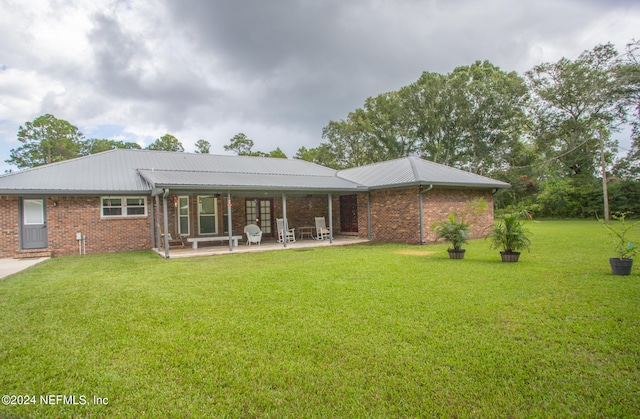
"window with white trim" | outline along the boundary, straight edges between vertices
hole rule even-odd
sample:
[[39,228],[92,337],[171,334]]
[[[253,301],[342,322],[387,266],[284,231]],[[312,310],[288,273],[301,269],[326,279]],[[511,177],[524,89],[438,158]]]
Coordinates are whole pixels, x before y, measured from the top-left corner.
[[101,197],[101,215],[103,218],[116,217],[127,217],[146,216],[147,214],[146,198],[137,196],[133,197],[119,196],[121,197]]
[[217,204],[217,199],[213,196],[198,196],[198,217],[199,235],[216,234],[218,233],[217,220],[218,213]]

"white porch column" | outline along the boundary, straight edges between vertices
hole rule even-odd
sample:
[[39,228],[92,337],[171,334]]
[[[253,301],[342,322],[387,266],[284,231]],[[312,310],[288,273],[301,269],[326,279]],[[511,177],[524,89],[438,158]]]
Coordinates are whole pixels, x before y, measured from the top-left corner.
[[228,191],[227,198],[227,204],[228,222],[228,226],[229,250],[233,252],[232,231],[232,208],[231,193],[232,192]]
[[329,228],[330,235],[329,240],[330,244],[334,243],[333,242],[333,230],[332,209],[332,195],[330,192],[328,195],[328,208]]
[[168,221],[168,209],[167,198],[169,194],[169,189],[165,189],[163,195],[163,200],[164,234],[165,259],[170,257],[169,250],[169,244]]
[[287,245],[287,241],[288,225],[287,216],[286,197],[285,193],[282,193],[283,218],[283,230],[284,228],[283,235],[283,245],[286,249]]

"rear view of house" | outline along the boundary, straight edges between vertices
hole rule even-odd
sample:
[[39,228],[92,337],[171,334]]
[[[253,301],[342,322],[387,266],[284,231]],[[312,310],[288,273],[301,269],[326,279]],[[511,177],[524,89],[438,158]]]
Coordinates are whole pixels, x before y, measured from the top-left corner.
[[233,238],[242,235],[246,224],[258,224],[264,239],[277,239],[276,218],[284,219],[289,228],[313,226],[315,217],[324,217],[331,232],[330,237],[341,234],[377,241],[416,244],[432,242],[431,224],[446,217],[450,212],[462,210],[468,202],[482,198],[489,204],[489,209],[475,219],[473,235],[478,238],[484,228],[493,222],[492,195],[498,188],[507,188],[508,184],[413,157],[339,171],[301,160],[130,150],[112,150],[106,152],[0,176],[0,257],[57,256],[78,253],[79,247],[88,253],[98,253],[165,248],[169,257],[169,239],[179,239],[192,243],[227,240],[231,251]]

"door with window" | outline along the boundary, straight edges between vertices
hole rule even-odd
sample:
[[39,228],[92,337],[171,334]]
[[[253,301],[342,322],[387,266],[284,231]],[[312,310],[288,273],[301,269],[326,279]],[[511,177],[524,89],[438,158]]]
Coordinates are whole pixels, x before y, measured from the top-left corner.
[[246,223],[249,224],[256,223],[260,228],[264,235],[273,235],[273,227],[274,223],[272,210],[273,206],[273,199],[248,198],[245,202],[245,215]]
[[340,197],[340,210],[341,232],[358,232],[358,224],[357,201],[357,195],[344,195]]
[[48,247],[48,238],[46,220],[46,200],[43,198],[23,198],[21,202],[21,249],[40,249]]

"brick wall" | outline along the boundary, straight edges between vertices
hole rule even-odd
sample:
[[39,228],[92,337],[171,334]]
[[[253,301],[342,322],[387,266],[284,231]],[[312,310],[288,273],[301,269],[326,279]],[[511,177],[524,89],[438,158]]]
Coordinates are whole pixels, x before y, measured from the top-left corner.
[[[148,198],[147,217],[109,219],[100,217],[100,196],[86,197],[59,196],[47,198],[47,212],[49,251],[55,256],[78,253],[77,231],[87,236],[86,253],[101,253],[151,249],[151,203],[153,198]],[[420,243],[418,188],[401,189],[371,192],[372,240],[416,244]],[[424,240],[428,243],[436,240],[430,226],[436,221],[443,220],[453,211],[464,211],[468,202],[483,197],[489,205],[489,209],[479,216],[467,218],[472,222],[471,234],[473,238],[485,236],[487,227],[493,224],[493,206],[492,195],[489,190],[445,189],[435,188],[423,194]],[[0,196],[0,257],[20,257],[19,212],[19,197]],[[327,195],[320,194],[309,196],[287,196],[287,213],[290,227],[314,226],[314,216],[324,216],[329,223]],[[242,235],[245,224],[245,196],[232,197],[233,235]],[[359,193],[357,198],[359,236],[366,239],[368,219],[367,210],[367,193]],[[191,237],[198,237],[197,194],[190,194],[190,219]],[[168,201],[169,231],[174,238],[178,237],[176,211],[171,194]],[[227,210],[226,194],[218,198],[218,234],[224,234],[223,217]],[[332,200],[334,233],[340,233],[340,200],[338,195],[334,195]],[[273,195],[273,219],[282,217],[282,199],[280,195]],[[159,215],[159,227],[163,230],[162,202],[160,198]],[[274,238],[276,228],[274,219]]]
[[[420,244],[419,196],[417,187],[406,189],[377,191],[371,191],[371,211],[372,239],[376,241],[393,242]],[[423,233],[425,243],[431,243],[435,241],[435,234],[430,230],[433,223],[437,221],[446,219],[450,213],[455,211],[461,212],[466,210],[468,202],[484,197],[488,204],[488,209],[480,215],[468,216],[467,220],[472,222],[471,231],[471,238],[483,237],[487,233],[486,229],[493,224],[493,203],[491,190],[451,189],[435,188],[423,194]],[[367,223],[367,197],[365,193],[358,196],[359,236],[363,238],[367,237],[366,227]]]
[[[151,249],[151,237],[150,233],[151,221],[150,216],[119,218],[101,218],[101,204],[99,196],[56,196],[47,198],[46,203],[47,232],[48,236],[48,248],[44,249],[53,256],[79,254],[79,248],[76,233],[82,233],[86,238],[86,254],[92,254]],[[19,198],[3,196],[0,200],[0,257],[24,257],[26,253],[20,250],[20,243]],[[149,205],[147,209],[150,214]]]
[[19,219],[19,201],[18,197],[10,196],[0,196],[0,258],[13,257],[17,254],[20,244],[20,239],[18,227]]
[[151,231],[150,202],[151,198],[147,198],[147,216],[127,217],[101,218],[101,204],[100,197],[93,197],[64,196],[60,197],[49,197],[47,201],[47,210],[49,245],[53,256],[75,254],[79,252],[76,233],[82,233],[86,238],[86,253],[90,254],[151,249]]

